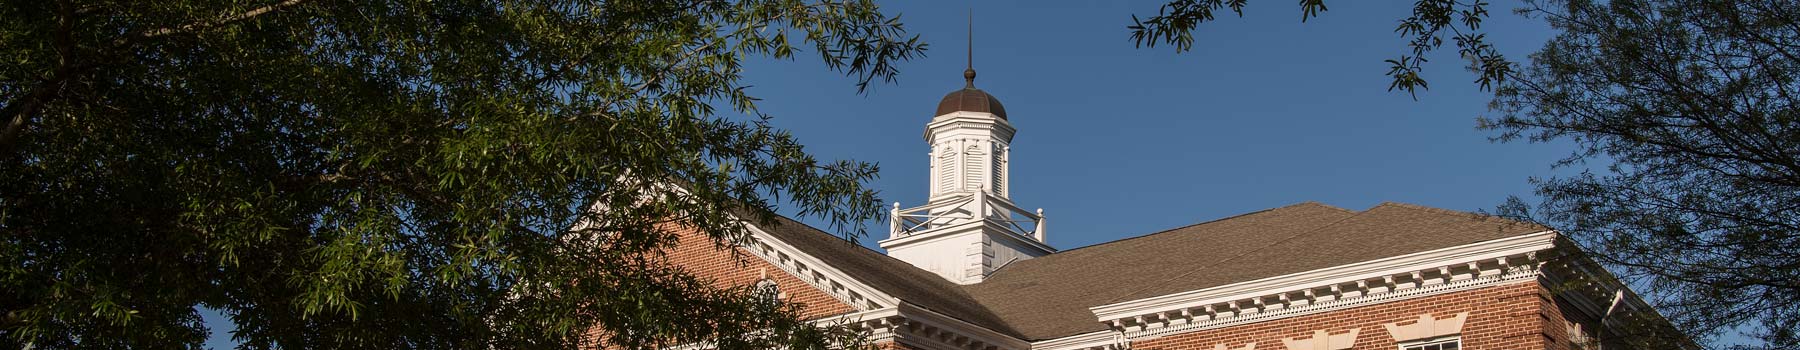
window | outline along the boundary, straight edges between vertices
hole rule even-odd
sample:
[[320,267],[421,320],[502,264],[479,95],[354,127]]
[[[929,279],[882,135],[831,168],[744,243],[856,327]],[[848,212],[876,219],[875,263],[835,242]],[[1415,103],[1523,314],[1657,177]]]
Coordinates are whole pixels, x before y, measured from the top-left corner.
[[1399,344],[1399,350],[1454,350],[1461,349],[1459,336],[1451,336],[1412,341]]
[[758,300],[767,303],[778,303],[780,295],[779,287],[775,282],[770,279],[762,279],[755,284],[753,292]]

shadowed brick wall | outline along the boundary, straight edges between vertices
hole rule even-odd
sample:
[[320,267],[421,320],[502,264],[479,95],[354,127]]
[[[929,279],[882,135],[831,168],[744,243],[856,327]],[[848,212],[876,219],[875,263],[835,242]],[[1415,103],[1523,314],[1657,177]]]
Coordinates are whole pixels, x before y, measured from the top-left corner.
[[[1573,346],[1574,334],[1569,334],[1569,322],[1581,323],[1583,332],[1588,332],[1587,336],[1592,336],[1598,325],[1593,318],[1582,312],[1559,295],[1544,305],[1547,309],[1545,313],[1544,334],[1553,340],[1552,346],[1547,349],[1558,350],[1576,350],[1581,348]],[[1618,348],[1608,344],[1607,348]]]

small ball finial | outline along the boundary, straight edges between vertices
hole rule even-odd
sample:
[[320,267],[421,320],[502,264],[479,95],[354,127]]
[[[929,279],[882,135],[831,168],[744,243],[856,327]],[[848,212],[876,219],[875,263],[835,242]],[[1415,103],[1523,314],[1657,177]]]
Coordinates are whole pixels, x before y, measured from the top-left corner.
[[971,68],[967,68],[963,73],[967,86],[968,87],[973,87],[973,82],[977,75],[976,71]]

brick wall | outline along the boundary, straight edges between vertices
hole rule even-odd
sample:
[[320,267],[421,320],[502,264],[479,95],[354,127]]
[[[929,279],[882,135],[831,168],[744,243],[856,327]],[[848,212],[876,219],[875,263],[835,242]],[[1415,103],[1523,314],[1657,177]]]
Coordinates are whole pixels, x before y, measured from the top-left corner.
[[669,263],[682,267],[690,273],[700,278],[713,280],[716,286],[723,288],[747,286],[753,285],[759,281],[759,271],[766,274],[778,287],[783,294],[783,301],[804,305],[802,314],[804,319],[813,319],[855,312],[854,308],[777,267],[739,248],[733,248],[736,252],[718,249],[707,236],[691,229],[679,229],[680,241],[676,248],[668,252]]
[[1231,327],[1169,335],[1158,338],[1133,342],[1132,349],[1210,349],[1222,343],[1235,350],[1250,342],[1256,342],[1256,349],[1284,349],[1283,338],[1310,338],[1315,330],[1326,330],[1332,334],[1345,334],[1352,328],[1359,328],[1353,350],[1394,350],[1398,346],[1383,324],[1416,320],[1420,314],[1429,313],[1441,320],[1465,311],[1470,313],[1461,332],[1463,349],[1481,350],[1500,349],[1568,349],[1563,320],[1567,315],[1541,284],[1534,281],[1445,294]]

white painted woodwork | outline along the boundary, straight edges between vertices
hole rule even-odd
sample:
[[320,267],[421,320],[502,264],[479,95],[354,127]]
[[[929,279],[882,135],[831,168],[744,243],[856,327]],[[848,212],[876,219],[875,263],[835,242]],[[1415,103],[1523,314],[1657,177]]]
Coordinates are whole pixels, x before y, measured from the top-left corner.
[[1402,324],[1402,322],[1385,323],[1384,327],[1397,343],[1414,340],[1434,338],[1443,336],[1459,334],[1468,316],[1467,311],[1453,315],[1448,318],[1435,318],[1430,314],[1422,314],[1410,324]]
[[891,212],[890,238],[879,242],[889,255],[960,284],[978,283],[994,271],[1007,264],[1052,253],[1056,250],[1045,243],[1042,209],[1031,211],[1019,207],[1009,199],[1009,172],[1010,143],[1016,131],[1009,121],[984,112],[955,112],[935,117],[927,126],[924,137],[930,147],[930,197],[925,205],[902,209],[897,202]]
[[1330,334],[1325,330],[1317,330],[1309,337],[1292,337],[1281,339],[1287,350],[1342,350],[1352,348],[1360,328],[1351,328],[1348,333],[1338,334]]

